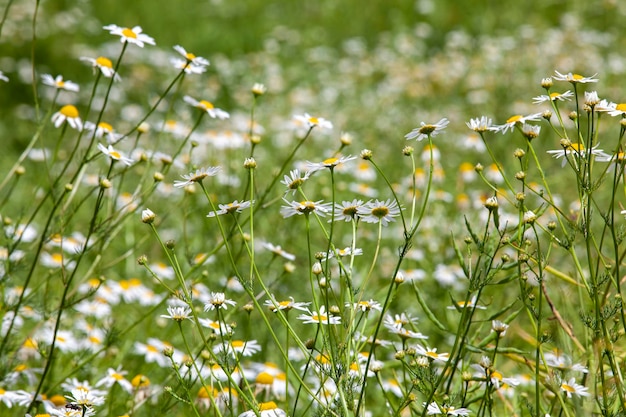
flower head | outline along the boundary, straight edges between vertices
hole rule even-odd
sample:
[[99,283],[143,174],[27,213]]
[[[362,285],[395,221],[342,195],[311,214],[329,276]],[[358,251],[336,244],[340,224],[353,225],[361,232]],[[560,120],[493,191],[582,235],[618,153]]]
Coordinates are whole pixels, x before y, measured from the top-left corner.
[[[268,402],[263,402],[258,405],[258,415],[261,417],[287,417],[287,413],[283,410],[279,408],[273,400]],[[240,414],[238,417],[257,417],[257,412],[254,410],[249,410]]]
[[337,316],[330,315],[326,310],[325,306],[321,305],[319,311],[308,311],[309,314],[302,314],[297,318],[303,321],[303,323],[308,324],[321,324],[326,325],[331,324],[333,325],[341,323],[341,318]]
[[108,30],[110,34],[120,36],[120,41],[123,43],[131,43],[143,48],[145,44],[155,45],[155,42],[153,38],[145,34],[140,26],[135,26],[132,28],[128,28],[122,27],[112,24],[109,25],[105,26],[104,25],[103,29]]
[[108,148],[101,144],[98,144],[98,149],[103,153],[108,156],[113,160],[118,161],[120,161],[127,165],[131,165],[133,161],[133,160],[124,156],[118,151],[114,149],[112,145],[108,145]]
[[181,180],[174,181],[173,186],[177,188],[182,188],[197,182],[200,182],[209,176],[215,176],[220,171],[221,167],[217,166],[218,167],[210,167],[197,169],[196,171],[186,175],[181,175],[186,181],[179,181]]
[[303,185],[306,180],[308,180],[310,176],[310,172],[301,173],[298,169],[291,170],[289,175],[284,175],[284,179],[280,182],[288,188],[287,192],[292,191],[292,194],[295,194],[299,187]]
[[569,90],[563,93],[553,92],[548,95],[543,95],[537,96],[533,98],[533,104],[538,104],[546,102],[565,101],[569,101],[575,94]]
[[591,83],[599,81],[597,78],[593,78],[598,74],[595,74],[589,77],[585,77],[579,74],[571,73],[563,74],[555,70],[555,74],[557,74],[552,77],[556,80],[569,82],[573,84],[582,83],[580,84],[587,83]]
[[364,205],[363,200],[355,199],[351,201],[344,201],[340,204],[336,204],[334,208],[334,221],[342,221],[350,222],[359,218],[359,209],[363,209]]
[[177,322],[181,322],[187,319],[191,319],[190,315],[192,311],[188,306],[168,306],[167,309],[168,315],[161,315],[162,319],[163,318],[171,319]]
[[212,118],[217,118],[221,120],[226,119],[230,117],[229,113],[221,109],[215,107],[212,103],[205,100],[198,101],[190,96],[186,95],[183,98],[184,101],[190,105],[199,109],[207,113]]
[[470,410],[466,408],[462,408],[456,409],[455,407],[444,404],[440,406],[435,402],[433,402],[428,405],[427,410],[427,415],[435,415],[458,416],[470,416]]
[[494,125],[493,127],[492,119],[485,116],[481,116],[480,118],[473,118],[468,122],[466,122],[467,127],[472,130],[476,132],[480,133],[488,131],[496,131],[497,129]]
[[536,113],[529,115],[525,116],[521,115],[516,115],[512,116],[507,120],[505,124],[494,127],[496,131],[500,131],[504,134],[509,130],[513,130],[517,125],[521,126],[529,121],[537,121],[541,119],[543,113]]
[[312,116],[305,112],[304,115],[294,115],[293,118],[297,121],[306,125],[310,129],[316,126],[325,129],[333,129],[333,124],[329,121],[325,119],[320,117],[316,117]]
[[362,221],[369,223],[382,223],[382,226],[386,226],[391,221],[395,221],[395,217],[400,216],[400,208],[395,200],[387,199],[389,200],[383,201],[377,200],[371,201],[358,208],[357,213]]
[[203,57],[199,57],[192,53],[188,52],[181,45],[177,45],[173,47],[175,51],[179,53],[184,59],[180,59],[176,58],[172,59],[172,62],[175,67],[184,71],[189,74],[198,74],[202,73],[206,71],[206,67],[210,65],[209,61]]
[[316,201],[310,201],[310,200],[298,202],[284,200],[287,205],[281,207],[281,214],[286,218],[295,215],[309,214],[314,213],[320,216],[324,216],[330,211],[331,207],[331,203],[322,203],[322,200]]
[[216,309],[222,309],[226,310],[228,307],[228,305],[235,306],[236,302],[232,300],[226,298],[224,293],[218,292],[212,292],[209,297],[208,301],[205,305],[204,310],[208,311]]
[[443,118],[434,124],[426,124],[422,121],[420,127],[414,129],[409,133],[405,135],[406,140],[415,139],[420,141],[428,137],[433,137],[437,135],[446,128],[450,121],[446,118]]
[[113,67],[112,61],[108,58],[101,56],[97,58],[81,57],[80,60],[90,63],[94,70],[94,73],[99,70],[106,78],[111,78],[113,77],[115,81],[120,81],[121,77],[117,73]]
[[308,172],[311,173],[328,168],[332,170],[335,167],[346,162],[356,159],[356,157],[350,156],[346,157],[340,156],[342,157],[334,157],[328,158],[321,162],[316,163],[307,161]]
[[78,92],[80,89],[79,85],[73,82],[68,80],[64,80],[62,75],[58,75],[54,78],[49,74],[42,74],[42,81],[44,85],[51,86],[59,90],[64,90],[74,92]]
[[83,127],[83,123],[80,117],[78,110],[75,106],[71,105],[64,105],[59,111],[54,114],[51,119],[54,124],[57,128],[61,126],[65,121],[73,128],[80,131]]
[[249,208],[253,202],[249,201],[242,201],[240,202],[236,200],[234,202],[226,204],[219,204],[219,210],[210,212],[206,217],[214,217],[219,215],[239,213],[245,209]]
[[563,392],[567,395],[567,398],[572,398],[572,395],[575,395],[579,397],[585,397],[589,396],[588,388],[575,382],[575,378],[571,377],[568,381],[562,382],[560,387]]

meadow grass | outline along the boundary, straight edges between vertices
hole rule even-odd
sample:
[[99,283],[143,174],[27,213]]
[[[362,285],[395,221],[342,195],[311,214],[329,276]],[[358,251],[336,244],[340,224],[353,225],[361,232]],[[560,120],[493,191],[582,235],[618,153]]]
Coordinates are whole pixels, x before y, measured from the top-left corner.
[[[0,181],[1,253],[0,415],[15,416],[403,416],[422,415],[533,416],[626,415],[624,279],[624,134],[626,130],[623,78],[625,61],[615,51],[623,42],[613,25],[626,13],[622,4],[607,1],[601,8],[572,2],[570,12],[542,2],[523,25],[517,26],[518,9],[474,2],[448,8],[434,2],[375,2],[373,8],[360,10],[355,2],[305,4],[250,1],[174,8],[171,3],[27,3],[8,1],[0,34],[6,54],[0,59],[1,134],[7,139]],[[354,18],[344,25],[342,16],[354,11]],[[214,24],[199,32],[204,17]]]

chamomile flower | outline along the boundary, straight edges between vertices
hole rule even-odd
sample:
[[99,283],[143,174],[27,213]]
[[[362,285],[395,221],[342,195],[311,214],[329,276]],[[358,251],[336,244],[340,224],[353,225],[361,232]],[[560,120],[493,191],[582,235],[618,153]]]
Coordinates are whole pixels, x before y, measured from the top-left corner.
[[136,354],[144,356],[144,360],[148,363],[154,362],[163,367],[168,367],[170,364],[170,360],[162,353],[166,348],[171,349],[171,345],[156,338],[148,338],[147,343],[135,342],[134,347],[134,351]]
[[359,209],[364,207],[363,200],[355,199],[351,201],[344,201],[340,204],[336,204],[334,208],[334,221],[341,221],[350,222],[359,218],[359,214],[358,213]]
[[[626,116],[626,103],[611,103],[610,107],[607,111],[608,114],[613,117],[619,116],[623,117]],[[596,110],[598,110],[598,108],[596,105]]]
[[295,255],[287,252],[279,245],[275,245],[271,243],[267,242],[262,242],[261,245],[262,247],[278,256],[280,256],[289,261],[293,261],[297,258],[296,257]]
[[540,104],[546,102],[566,101],[570,101],[574,94],[572,91],[568,90],[566,92],[562,93],[557,92],[553,92],[548,95],[543,95],[537,96],[533,98],[533,104]]
[[570,72],[566,74],[559,73],[561,72],[555,70],[555,75],[553,77],[554,80],[562,81],[566,81],[574,84],[581,83],[579,84],[599,82],[597,78],[594,78],[597,74],[587,77],[577,74]]
[[[561,142],[562,149],[558,150],[553,150],[545,151],[550,155],[551,155],[555,158],[565,157],[561,166],[565,166],[565,165],[570,157],[574,157],[573,162],[577,164],[576,159],[587,158],[587,150],[583,143],[572,142],[564,138]],[[591,155],[603,157],[601,156],[605,155],[602,149],[598,149],[598,144],[591,149]]]
[[185,305],[186,306],[168,306],[167,309],[168,315],[161,315],[162,319],[163,318],[171,319],[176,322],[181,322],[187,319],[191,319],[190,315],[192,312],[189,307]]
[[132,28],[128,28],[122,27],[112,24],[109,25],[105,26],[104,25],[103,29],[108,30],[110,34],[120,36],[120,42],[125,43],[131,43],[143,48],[145,44],[154,45],[156,44],[153,38],[145,34],[140,26],[135,26]]
[[308,310],[308,314],[302,314],[297,318],[305,324],[312,324],[335,325],[341,323],[341,318],[337,316],[330,315],[326,310],[325,306],[321,305],[319,311],[320,312]]
[[402,327],[387,327],[387,329],[390,333],[398,336],[402,339],[428,339],[428,336],[422,334],[422,333],[418,332]]
[[481,116],[480,118],[473,118],[468,122],[466,122],[467,127],[472,130],[478,133],[482,133],[488,131],[495,131],[498,129],[492,124],[492,119],[485,116]]
[[235,306],[236,302],[232,300],[226,298],[224,293],[218,292],[211,292],[208,298],[207,304],[206,302],[203,310],[208,311],[216,309],[222,309],[226,310],[228,307],[228,305]]
[[307,161],[307,168],[309,173],[313,173],[322,170],[326,168],[333,169],[337,166],[352,160],[356,159],[356,157],[352,156],[345,157],[341,156],[342,157],[334,157],[328,158],[321,162],[316,162],[318,163]]
[[199,57],[192,53],[188,52],[181,45],[177,45],[173,47],[175,51],[184,57],[184,59],[173,58],[171,61],[174,66],[179,69],[183,70],[189,74],[198,74],[202,73],[206,71],[206,67],[210,65],[209,61],[203,57]]
[[108,145],[108,148],[101,144],[98,144],[98,149],[104,154],[110,158],[115,161],[120,161],[127,165],[131,165],[133,162],[133,160],[129,158],[124,156],[118,151],[114,149],[112,145]]
[[270,401],[268,402],[263,402],[258,405],[258,410],[249,410],[242,413],[237,417],[255,417],[258,415],[261,417],[287,417],[287,413],[283,410],[278,407],[274,401]]
[[281,183],[289,189],[285,192],[287,193],[291,191],[294,195],[300,186],[301,187],[310,177],[310,172],[301,173],[299,169],[295,169],[290,171],[289,175],[285,175]]
[[200,324],[204,327],[208,328],[213,331],[213,332],[222,336],[230,335],[233,332],[232,327],[225,323],[217,321],[214,321],[209,319],[199,318],[198,320]]
[[350,308],[351,307],[356,311],[364,312],[366,313],[372,311],[370,310],[382,311],[382,305],[378,302],[372,299],[368,301],[360,301],[353,304],[349,303],[346,303],[346,307]]
[[57,112],[53,114],[51,120],[56,128],[60,127],[65,121],[73,128],[79,131],[81,131],[83,127],[83,123],[80,117],[78,110],[75,106],[71,105],[65,105]]
[[276,312],[279,310],[283,310],[288,311],[292,309],[295,309],[303,311],[308,311],[308,305],[312,304],[309,302],[295,302],[293,297],[289,297],[289,300],[277,301],[272,295],[272,299],[265,300],[264,305],[268,307],[272,312]]
[[107,370],[107,375],[98,381],[95,385],[97,387],[103,386],[107,388],[111,388],[116,383],[120,385],[124,390],[130,394],[133,390],[133,387],[130,381],[126,379],[127,371],[122,370],[122,366],[118,366],[117,369],[109,368]]
[[443,130],[448,126],[449,122],[448,118],[443,118],[434,124],[426,124],[423,122],[421,122],[420,127],[414,129],[404,136],[407,140],[416,139],[418,142],[428,137],[435,137]]
[[117,73],[113,67],[112,61],[108,58],[101,56],[95,58],[85,57],[81,57],[80,60],[84,61],[90,64],[93,68],[95,74],[98,70],[107,78],[112,78],[116,81],[120,81],[121,77]]
[[215,107],[211,102],[204,100],[199,101],[190,96],[186,95],[182,98],[186,103],[205,112],[212,118],[217,118],[221,120],[226,119],[230,117],[229,113],[221,109]]
[[293,201],[290,202],[286,200],[283,201],[288,205],[282,207],[280,211],[283,217],[286,218],[296,215],[308,215],[312,213],[316,214],[319,216],[323,217],[330,212],[331,208],[331,203],[323,203],[322,200],[316,201],[312,201],[308,200],[299,202]]
[[585,397],[589,396],[588,388],[575,382],[575,378],[571,377],[568,381],[562,382],[560,389],[566,394],[567,398],[572,398],[572,394],[578,397]]
[[449,357],[449,353],[437,353],[437,348],[424,347],[420,345],[416,345],[414,348],[417,354],[426,357],[430,359],[434,362],[444,362],[448,361]]
[[296,121],[305,125],[310,129],[314,127],[318,126],[323,129],[329,129],[329,130],[333,128],[333,124],[329,121],[325,119],[320,117],[316,117],[312,116],[305,112],[304,115],[294,115],[293,117]]
[[335,257],[335,256],[339,257],[358,256],[363,255],[363,250],[360,248],[356,248],[352,249],[352,247],[346,247],[342,249],[337,248],[329,250],[327,254],[323,254],[322,260],[331,259]]
[[235,357],[239,354],[247,357],[252,355],[261,351],[261,347],[256,340],[250,340],[246,341],[242,340],[233,340],[226,342],[217,344],[214,349],[214,353],[225,353],[233,357]]
[[218,204],[219,210],[213,211],[208,214],[207,217],[214,217],[219,215],[241,213],[245,209],[249,208],[253,203],[255,201],[244,201],[240,202],[236,200],[231,203],[225,204]]
[[465,308],[487,309],[485,308],[487,307],[477,304],[476,296],[474,296],[471,300],[467,301],[463,300],[460,300],[455,303],[455,305],[448,306],[447,309],[452,310],[459,310]]
[[390,330],[392,329],[396,329],[404,327],[408,325],[413,325],[417,323],[418,319],[417,317],[412,317],[411,314],[405,313],[395,314],[394,316],[386,315],[383,323],[386,328]]
[[400,215],[400,208],[395,200],[389,199],[385,201],[375,200],[367,203],[360,207],[357,212],[361,220],[367,223],[381,223],[384,227],[390,222]]
[[495,131],[503,132],[501,133],[505,134],[509,130],[513,130],[517,125],[521,126],[529,121],[539,121],[542,117],[542,113],[536,113],[525,116],[523,115],[515,115],[508,118],[504,125],[500,125],[495,127]]
[[197,169],[196,171],[186,175],[182,175],[182,178],[186,181],[179,181],[181,180],[174,181],[173,186],[177,188],[182,188],[195,183],[200,182],[209,176],[215,176],[220,171],[221,167],[210,167]]
[[74,92],[79,92],[80,88],[78,84],[68,80],[64,80],[62,75],[58,75],[54,78],[49,74],[43,74],[41,77],[44,85],[50,86],[55,88],[59,90],[64,90]]
[[115,131],[112,125],[106,122],[99,122],[97,125],[89,121],[84,123],[84,128],[89,131],[94,132],[96,138],[106,137],[108,143],[112,143],[116,142],[124,136],[116,132]]
[[558,352],[546,352],[543,357],[545,361],[545,365],[565,371],[575,371],[584,373],[588,373],[588,368],[582,364],[576,363],[572,361],[571,357],[563,353],[559,354]]
[[460,408],[458,409],[452,406],[446,405],[448,404],[439,405],[435,402],[431,402],[427,407],[427,415],[435,415],[458,416],[470,416],[470,410],[466,408]]

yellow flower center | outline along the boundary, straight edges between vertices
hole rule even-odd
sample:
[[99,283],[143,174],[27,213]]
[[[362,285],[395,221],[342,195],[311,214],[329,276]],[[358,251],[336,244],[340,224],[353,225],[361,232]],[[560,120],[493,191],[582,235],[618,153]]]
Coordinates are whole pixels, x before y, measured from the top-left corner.
[[624,112],[626,112],[626,103],[620,103],[616,105],[616,110]]
[[265,385],[269,385],[273,384],[274,378],[272,375],[266,372],[263,372],[259,373],[255,380],[257,384]]
[[191,61],[195,59],[196,57],[197,56],[192,53],[186,53],[186,55],[185,56],[187,60]]
[[112,61],[109,59],[105,57],[99,56],[95,61],[96,65],[100,66],[101,67],[111,68],[112,70]]
[[277,408],[278,408],[275,402],[271,401],[267,402],[261,403],[259,405],[259,411],[273,410]]
[[124,379],[123,375],[122,375],[118,373],[114,373],[110,376],[114,379],[118,381],[122,380]]
[[561,95],[561,93],[555,92],[554,92],[549,95],[550,99],[554,101],[556,99]]
[[317,322],[327,322],[328,320],[328,316],[326,315],[319,315],[315,314],[317,315],[312,315],[312,319]]
[[585,149],[583,144],[581,143],[570,143],[572,144],[568,145],[567,149],[570,150],[578,152],[584,151]]
[[338,160],[337,158],[328,158],[323,161],[323,164],[328,166],[331,165],[337,165],[335,164],[339,161]]
[[52,255],[52,260],[56,263],[61,264],[63,261],[63,255],[59,253],[56,253]]
[[490,376],[492,378],[494,378],[500,381],[502,381],[502,375],[501,373],[497,371],[493,371]]
[[522,118],[524,116],[520,115],[515,115],[507,119],[506,123],[515,123],[519,122]]
[[113,126],[108,123],[104,122],[100,122],[98,125],[98,127],[108,132],[112,132],[113,130]]
[[66,83],[62,80],[58,81],[55,82],[55,83],[58,88],[63,88],[65,84]]
[[428,124],[421,127],[420,126],[419,133],[422,134],[426,134],[426,135],[430,134],[437,129],[435,125]]
[[137,39],[137,35],[133,30],[128,28],[124,28],[122,31],[122,35],[126,37],[127,38]]
[[241,340],[235,340],[234,342],[233,340],[231,344],[233,348],[243,348],[245,343]]
[[28,369],[27,366],[23,364],[18,364],[14,369],[14,371],[19,372],[21,372],[27,369]]
[[158,350],[155,346],[151,345],[147,345],[146,349],[150,352],[155,353],[159,352],[158,351]]
[[383,206],[384,207],[376,207],[372,209],[371,214],[376,217],[380,218],[384,217],[389,214],[389,210],[388,208]]
[[201,100],[198,105],[199,108],[206,110],[212,109],[214,108],[213,104],[205,100]]
[[136,388],[145,387],[149,386],[150,385],[150,381],[146,376],[139,374],[138,373],[131,381],[132,386]]
[[568,384],[564,383],[561,385],[561,388],[565,391],[572,393],[574,393],[576,389]]
[[316,117],[309,117],[308,122],[313,125],[315,125],[319,124],[319,119]]
[[301,203],[300,201],[300,206],[297,210],[301,212],[307,214],[315,210],[315,204],[311,201],[302,201]]
[[55,395],[51,396],[49,399],[54,405],[58,407],[63,405],[66,404],[66,398],[58,394]]
[[76,107],[72,105],[66,105],[61,108],[60,113],[64,116],[68,118],[75,118],[79,117],[79,113]]
[[573,74],[572,77],[572,79],[576,81],[580,80],[584,78],[582,75],[577,74]]
[[[211,397],[209,390],[205,387],[201,387],[198,392],[198,398],[200,398],[207,399]],[[213,397],[217,396],[218,393],[217,390],[213,389]]]
[[114,150],[109,153],[109,155],[114,159],[121,159],[121,154],[118,152]]

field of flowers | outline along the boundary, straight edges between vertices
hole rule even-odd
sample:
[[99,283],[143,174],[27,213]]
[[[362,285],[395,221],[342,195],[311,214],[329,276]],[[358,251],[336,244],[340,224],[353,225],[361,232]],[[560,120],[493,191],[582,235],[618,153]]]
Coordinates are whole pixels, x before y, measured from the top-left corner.
[[375,0],[368,9],[359,2],[205,1],[155,2],[7,1],[0,20],[0,131],[5,143],[0,161],[0,417],[243,416],[555,416],[626,416],[625,337],[626,178],[623,140],[626,129],[625,41],[620,30],[626,2],[530,2],[513,6],[486,2]]

